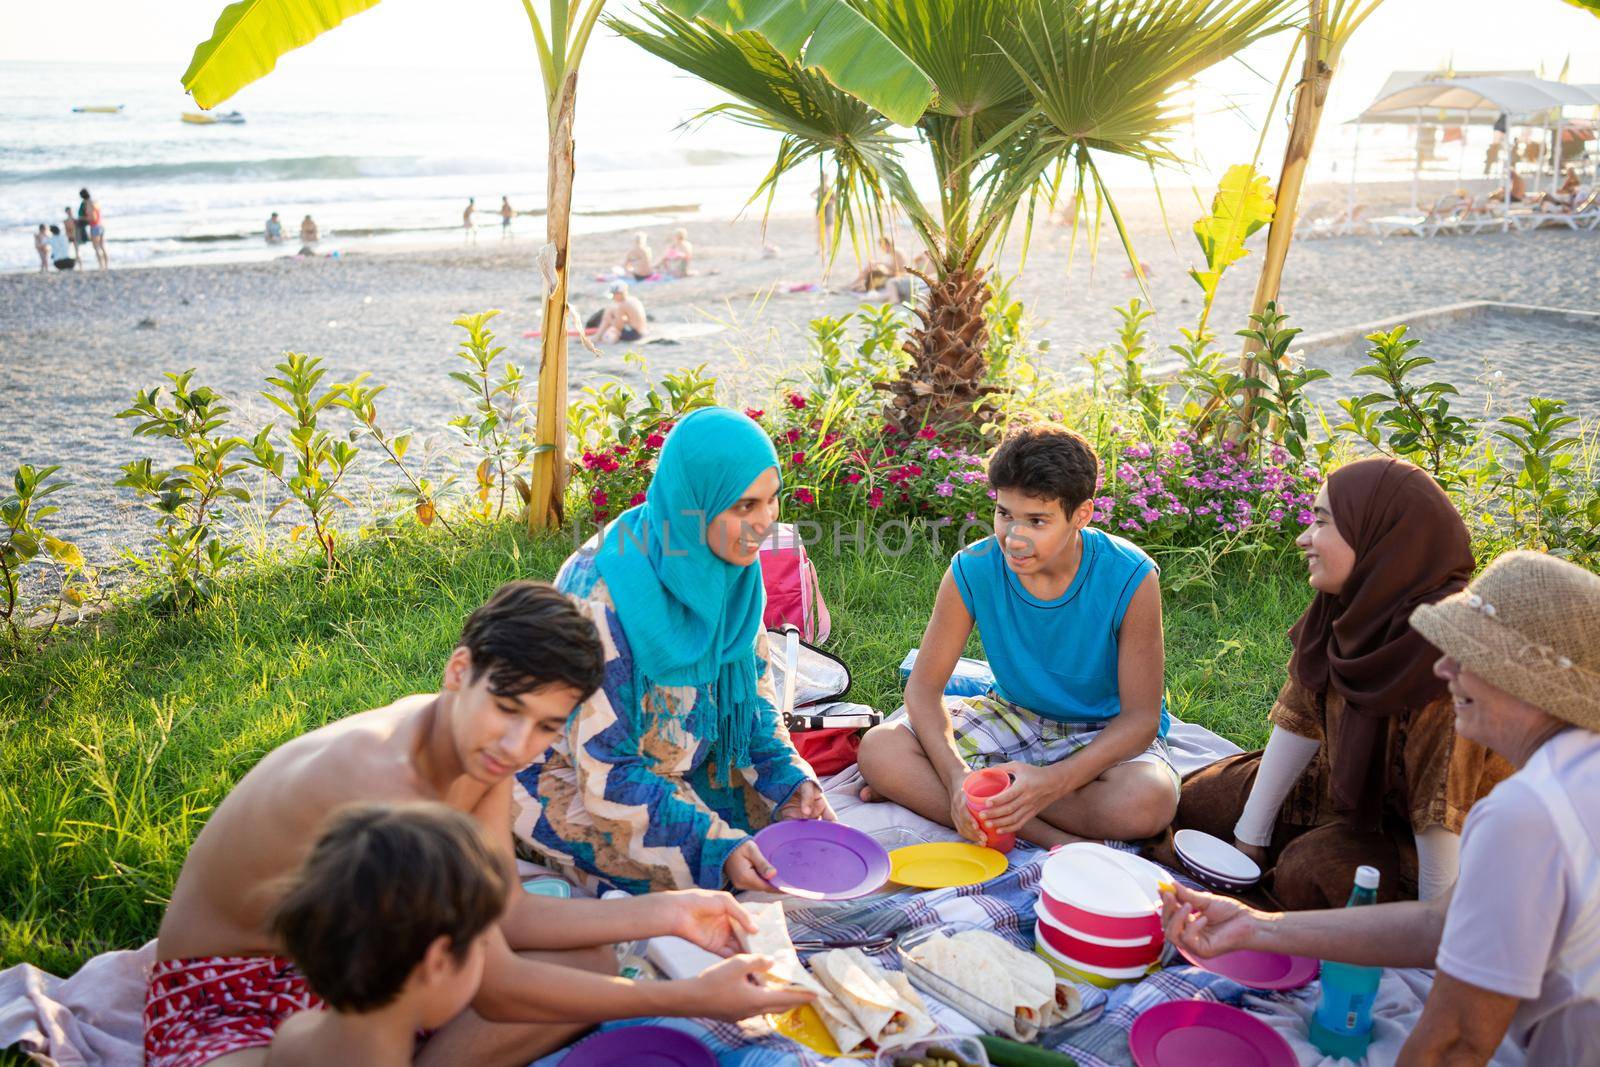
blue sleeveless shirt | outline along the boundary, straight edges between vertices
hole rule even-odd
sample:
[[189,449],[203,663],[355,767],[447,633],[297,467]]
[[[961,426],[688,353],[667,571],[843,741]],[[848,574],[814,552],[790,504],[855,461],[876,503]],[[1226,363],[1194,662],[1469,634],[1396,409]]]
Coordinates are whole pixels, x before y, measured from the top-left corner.
[[[1143,550],[1121,537],[1087,526],[1081,531],[1082,557],[1074,580],[1059,598],[1044,601],[1028,592],[1006,562],[999,542],[992,536],[971,544],[952,557],[951,569],[958,591],[976,624],[1000,697],[1048,719],[1069,722],[1106,722],[1119,714],[1118,653],[1120,627],[1132,595],[1156,564]],[[1171,722],[1163,696],[1158,736],[1166,737]]]

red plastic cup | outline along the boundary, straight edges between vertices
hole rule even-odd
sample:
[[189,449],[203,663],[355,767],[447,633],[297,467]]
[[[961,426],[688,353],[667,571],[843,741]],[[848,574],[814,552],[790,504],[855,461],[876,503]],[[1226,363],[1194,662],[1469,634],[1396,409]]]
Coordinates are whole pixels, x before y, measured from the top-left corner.
[[967,807],[984,835],[984,846],[1008,853],[1015,846],[1015,835],[1011,833],[997,833],[985,826],[979,817],[988,800],[1005,791],[1011,783],[1011,777],[1007,772],[991,768],[974,772],[967,777],[963,784]]

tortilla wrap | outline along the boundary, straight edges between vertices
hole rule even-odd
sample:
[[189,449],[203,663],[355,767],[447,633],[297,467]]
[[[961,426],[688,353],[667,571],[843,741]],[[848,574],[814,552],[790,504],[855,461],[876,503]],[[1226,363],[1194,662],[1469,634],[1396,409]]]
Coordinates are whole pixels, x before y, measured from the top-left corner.
[[819,994],[813,1005],[819,1018],[839,1049],[841,1054],[848,1054],[855,1051],[867,1041],[868,1036],[834,996],[824,989]]
[[968,930],[948,936],[933,936],[910,953],[914,961],[942,979],[948,988],[941,991],[941,998],[981,1027],[1025,1044],[1034,1040],[1040,1030],[1058,1019],[1055,976],[1046,962],[985,930]]
[[802,987],[820,993],[820,988],[804,968],[790,939],[782,902],[746,903],[742,905],[758,927],[753,934],[738,928],[737,934],[745,952],[765,956],[772,960],[772,965],[767,974],[767,981]]
[[932,1033],[934,1025],[925,1004],[903,976],[884,970],[857,948],[835,950],[813,957],[810,962],[813,974],[841,1004],[860,1028],[878,1045]]

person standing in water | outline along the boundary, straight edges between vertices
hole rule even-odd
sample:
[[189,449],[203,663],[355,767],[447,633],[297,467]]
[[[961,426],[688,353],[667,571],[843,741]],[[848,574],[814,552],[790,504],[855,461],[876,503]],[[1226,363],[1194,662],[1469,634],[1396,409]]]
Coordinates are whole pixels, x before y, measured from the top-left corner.
[[273,211],[265,225],[265,242],[270,245],[281,244],[283,240],[283,228],[278,212]]
[[475,243],[477,235],[474,217],[475,211],[475,198],[470,198],[463,212],[462,223],[464,234],[464,239]]
[[509,202],[509,198],[503,195],[500,210],[502,239],[510,239],[512,235],[512,222],[515,212]]
[[99,269],[107,269],[109,265],[108,254],[105,244],[105,232],[100,208],[87,189],[83,187],[80,191],[80,203],[78,211],[78,230],[80,242],[86,234],[93,249]]
[[80,239],[87,240],[87,232],[80,233],[70,205],[64,207],[64,216],[60,227],[62,234],[71,245],[73,259],[81,260],[79,249]]
[[49,273],[50,264],[50,247],[49,228],[46,224],[40,223],[34,235],[34,246],[40,260],[40,273]]

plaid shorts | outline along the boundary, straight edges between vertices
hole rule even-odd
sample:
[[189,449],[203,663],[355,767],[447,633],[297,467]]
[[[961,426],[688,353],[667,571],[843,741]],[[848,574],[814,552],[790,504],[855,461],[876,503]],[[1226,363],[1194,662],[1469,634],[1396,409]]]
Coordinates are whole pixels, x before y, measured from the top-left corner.
[[[1043,766],[1057,763],[1087,746],[1105,726],[1105,722],[1063,721],[1050,719],[1005,700],[992,689],[979,696],[945,696],[945,708],[951,718],[957,751],[970,768],[978,769],[1013,761]],[[1164,738],[1156,737],[1145,751],[1124,762],[1155,764],[1169,773],[1177,797],[1182,782],[1172,763],[1170,751]],[[903,724],[907,730],[912,729],[906,709],[901,707],[884,724]]]

